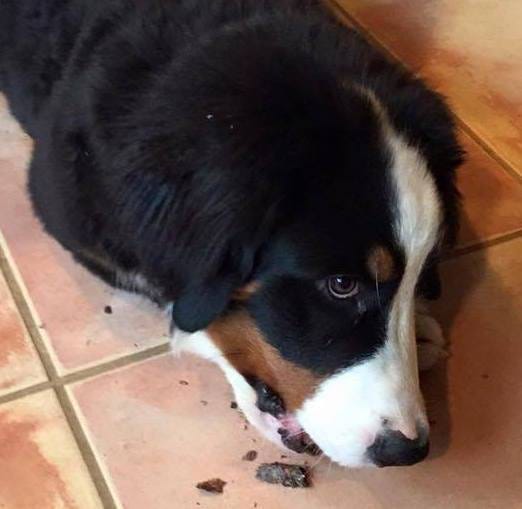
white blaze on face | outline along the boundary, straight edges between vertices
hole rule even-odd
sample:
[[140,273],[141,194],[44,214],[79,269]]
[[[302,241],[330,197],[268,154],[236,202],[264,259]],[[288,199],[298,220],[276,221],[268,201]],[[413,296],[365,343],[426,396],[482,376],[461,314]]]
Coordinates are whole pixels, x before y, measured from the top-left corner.
[[417,438],[417,423],[428,428],[423,399],[419,388],[414,318],[415,288],[425,261],[438,239],[441,217],[441,210],[434,181],[428,171],[425,160],[417,150],[409,145],[392,129],[383,112],[376,106],[384,127],[384,133],[392,160],[391,179],[395,194],[395,229],[396,240],[403,250],[406,263],[404,275],[391,306],[384,345],[372,358],[355,366],[344,370],[322,383],[313,397],[306,401],[296,416],[305,430],[329,457],[343,465],[356,466],[368,464],[365,453],[384,426],[401,431],[408,438]]

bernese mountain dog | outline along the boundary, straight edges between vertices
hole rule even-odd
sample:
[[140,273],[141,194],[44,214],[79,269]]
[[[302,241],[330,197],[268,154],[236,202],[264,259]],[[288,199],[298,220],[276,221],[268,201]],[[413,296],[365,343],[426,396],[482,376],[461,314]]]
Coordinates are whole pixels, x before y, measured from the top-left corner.
[[417,371],[434,363],[445,346],[439,327],[418,302],[440,295],[437,264],[441,251],[455,239],[459,198],[454,176],[462,158],[453,118],[443,99],[412,74],[371,46],[361,35],[342,25],[320,0],[5,0],[0,3],[0,88],[8,97],[12,112],[36,142],[29,170],[29,190],[35,212],[48,232],[83,265],[108,283],[148,296],[169,311],[173,333],[173,349],[202,355],[221,366],[246,417],[267,437],[284,447],[303,452],[321,452],[342,465],[410,465],[428,454],[429,428]]

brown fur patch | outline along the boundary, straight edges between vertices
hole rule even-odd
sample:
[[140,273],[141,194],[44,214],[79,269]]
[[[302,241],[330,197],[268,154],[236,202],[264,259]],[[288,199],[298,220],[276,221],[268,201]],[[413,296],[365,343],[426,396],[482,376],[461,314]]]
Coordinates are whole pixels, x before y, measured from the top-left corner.
[[267,343],[251,318],[245,311],[239,311],[214,322],[207,330],[208,334],[232,365],[243,375],[256,377],[269,386],[281,397],[288,411],[294,411],[301,407],[304,401],[313,394],[321,378],[308,370],[283,359],[277,350]]
[[396,265],[393,257],[389,250],[382,246],[376,246],[371,252],[368,258],[367,265],[368,268],[373,277],[379,282],[387,282],[395,276],[397,271]]

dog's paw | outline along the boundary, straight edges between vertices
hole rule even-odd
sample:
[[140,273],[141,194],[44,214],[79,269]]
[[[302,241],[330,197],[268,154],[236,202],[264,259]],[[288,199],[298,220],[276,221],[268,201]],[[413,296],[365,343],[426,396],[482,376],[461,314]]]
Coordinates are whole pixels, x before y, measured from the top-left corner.
[[431,369],[439,360],[448,357],[448,353],[446,349],[446,341],[439,323],[431,316],[424,311],[417,310],[416,315],[416,326],[417,348],[419,370],[423,371]]

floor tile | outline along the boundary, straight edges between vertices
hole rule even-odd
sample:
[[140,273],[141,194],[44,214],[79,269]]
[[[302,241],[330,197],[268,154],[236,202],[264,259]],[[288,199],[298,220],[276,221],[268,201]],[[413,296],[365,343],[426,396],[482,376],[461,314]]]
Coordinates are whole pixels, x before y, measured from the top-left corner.
[[[522,303],[522,239],[446,262],[442,270],[448,287],[438,313],[450,334],[452,345],[452,358],[422,378],[432,421],[432,455],[427,461],[414,467],[378,470],[344,470],[322,461],[315,469],[315,487],[309,490],[288,490],[259,483],[254,477],[256,462],[278,460],[280,451],[265,442],[252,430],[244,430],[241,416],[229,408],[230,392],[221,374],[206,362],[189,357],[174,358],[163,356],[76,385],[72,389],[81,418],[100,456],[104,461],[123,504],[127,509],[186,507],[195,507],[250,508],[256,501],[259,508],[419,508],[513,508],[522,506],[522,487],[520,483],[522,436],[520,425],[522,418],[522,389],[519,380],[522,369],[521,315]],[[218,476],[228,482],[224,495],[209,497],[201,494],[193,487],[197,482]],[[259,460],[251,464],[240,460],[249,448],[259,451]],[[288,461],[303,460],[292,456]]]
[[[52,357],[56,360],[58,370],[62,374],[166,342],[167,321],[157,309],[142,299],[116,292],[83,269],[55,242],[45,234],[34,216],[25,190],[26,168],[31,148],[31,140],[23,134],[5,111],[5,104],[0,104],[0,218],[0,227],[5,237],[13,259],[20,273],[40,324],[42,334],[49,345]],[[103,311],[107,305],[111,306],[113,313],[108,315]]]
[[53,393],[49,391],[24,398],[0,406],[0,507],[8,509],[101,509],[102,506],[73,438]]
[[520,64],[522,57],[522,38],[520,34],[520,20],[522,16],[522,3],[518,0],[505,0],[501,2],[469,0],[334,0],[400,58],[424,76],[443,93],[451,98],[451,102],[462,120],[493,149],[514,168],[522,172],[522,70]]
[[3,275],[0,270],[0,341],[1,345],[0,352],[0,396],[4,394],[46,381],[47,377],[35,349],[19,314]]
[[522,230],[522,184],[515,178],[510,175],[480,147],[466,135],[461,133],[461,141],[464,148],[467,152],[467,160],[458,173],[458,185],[463,198],[462,207],[461,228],[459,234],[458,245],[462,247],[510,233]]

